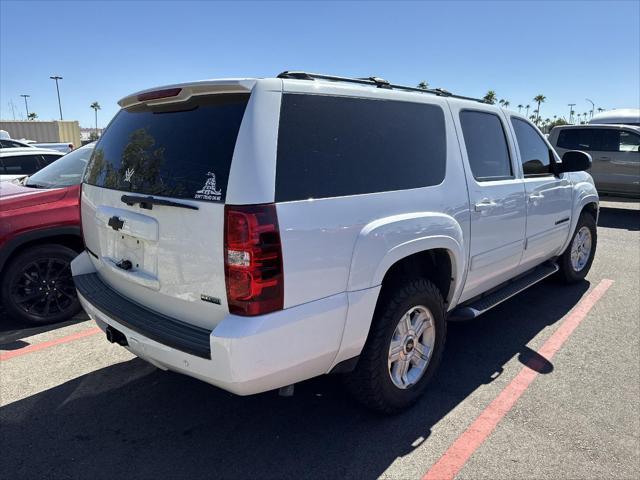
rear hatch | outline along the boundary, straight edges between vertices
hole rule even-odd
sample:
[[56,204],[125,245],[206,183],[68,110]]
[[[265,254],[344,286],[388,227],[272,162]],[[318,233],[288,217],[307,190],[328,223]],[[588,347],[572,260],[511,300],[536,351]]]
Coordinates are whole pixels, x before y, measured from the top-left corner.
[[81,210],[84,241],[102,280],[124,296],[151,310],[206,328],[213,328],[228,312],[224,275],[223,248],[224,207],[228,178],[237,137],[249,97],[248,89],[230,92],[216,86],[218,93],[192,96],[188,88],[177,88],[142,94],[132,101],[130,96],[98,142],[88,166],[82,191]]

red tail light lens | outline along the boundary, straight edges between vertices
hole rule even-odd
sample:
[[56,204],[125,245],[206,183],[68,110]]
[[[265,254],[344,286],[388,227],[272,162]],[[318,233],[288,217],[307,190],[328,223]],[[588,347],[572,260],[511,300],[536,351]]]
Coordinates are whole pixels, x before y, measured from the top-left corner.
[[259,315],[283,309],[284,284],[282,265],[282,251],[275,204],[265,204],[263,205],[235,206],[225,206],[225,274],[228,304],[230,312],[239,315],[250,316]]

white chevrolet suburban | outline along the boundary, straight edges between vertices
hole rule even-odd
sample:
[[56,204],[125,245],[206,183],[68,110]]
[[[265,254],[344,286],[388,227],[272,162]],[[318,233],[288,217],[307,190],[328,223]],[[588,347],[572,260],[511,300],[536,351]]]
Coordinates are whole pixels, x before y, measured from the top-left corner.
[[200,81],[147,90],[122,98],[119,111],[97,144],[85,174],[81,197],[82,228],[86,250],[73,261],[72,270],[80,301],[109,339],[160,368],[187,374],[242,396],[288,386],[326,373],[342,373],[350,390],[365,406],[390,414],[416,402],[437,369],[445,343],[447,320],[471,319],[553,273],[570,283],[583,279],[595,254],[598,196],[591,177],[583,171],[591,166],[588,154],[571,150],[560,159],[540,132],[524,116],[442,90],[422,90],[390,84],[380,78],[355,79],[286,71],[275,78]]

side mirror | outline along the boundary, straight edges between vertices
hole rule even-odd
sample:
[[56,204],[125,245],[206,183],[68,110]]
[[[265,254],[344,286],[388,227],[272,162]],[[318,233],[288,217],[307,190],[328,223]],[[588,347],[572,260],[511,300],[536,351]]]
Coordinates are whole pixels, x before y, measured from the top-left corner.
[[572,172],[585,171],[591,168],[592,160],[590,155],[581,151],[574,150],[572,151],[567,151],[562,157],[562,163],[558,165],[559,172]]

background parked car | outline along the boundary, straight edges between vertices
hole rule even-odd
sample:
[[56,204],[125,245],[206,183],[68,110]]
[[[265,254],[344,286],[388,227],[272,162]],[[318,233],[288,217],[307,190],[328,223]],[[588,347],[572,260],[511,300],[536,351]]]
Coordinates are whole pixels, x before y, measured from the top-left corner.
[[30,145],[40,148],[44,148],[58,151],[64,153],[68,153],[74,150],[74,143],[64,142],[55,142],[45,143],[35,142]]
[[20,147],[18,148],[4,148],[0,149],[0,182],[3,181],[21,179],[33,174],[50,164],[65,154],[54,150],[31,147]]
[[32,145],[18,140],[8,138],[6,139],[0,138],[0,148],[23,148],[27,147],[32,148],[36,148]]
[[595,125],[557,126],[550,132],[549,140],[561,157],[567,150],[581,150],[591,154],[593,162],[589,172],[592,176],[599,192],[612,195],[640,197],[640,127],[628,125],[602,125]]
[[627,125],[640,126],[640,109],[626,108],[628,109],[615,109],[599,113],[593,116],[593,117],[589,122],[589,124],[622,124]]
[[64,156],[28,178],[23,184],[5,181],[0,189],[0,296],[3,306],[10,315],[33,325],[67,320],[80,310],[71,277],[70,262],[82,249],[79,222],[79,198],[82,175],[93,150],[93,143]]

